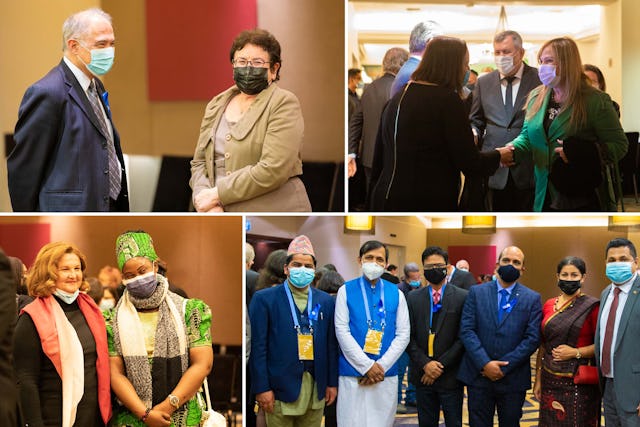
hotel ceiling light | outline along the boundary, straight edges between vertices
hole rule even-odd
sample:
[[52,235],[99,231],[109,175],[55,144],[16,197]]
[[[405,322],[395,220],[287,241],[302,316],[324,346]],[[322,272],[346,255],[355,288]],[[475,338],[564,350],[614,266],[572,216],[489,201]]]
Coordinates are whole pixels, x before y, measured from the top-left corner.
[[344,217],[344,229],[345,233],[362,233],[375,234],[375,219],[373,216],[359,215],[348,215]]
[[624,232],[629,231],[640,231],[640,216],[636,215],[614,215],[610,216],[609,215],[608,226],[609,231],[620,231]]
[[469,234],[491,234],[496,232],[496,216],[462,216],[462,232]]

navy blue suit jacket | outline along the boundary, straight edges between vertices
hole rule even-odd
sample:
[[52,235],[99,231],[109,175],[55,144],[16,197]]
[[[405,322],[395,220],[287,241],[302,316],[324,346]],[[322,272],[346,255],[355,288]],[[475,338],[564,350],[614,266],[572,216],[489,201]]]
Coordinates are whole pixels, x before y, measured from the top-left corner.
[[511,311],[503,315],[502,321],[498,322],[497,313],[498,309],[496,280],[479,285],[472,286],[465,302],[460,323],[460,338],[466,350],[458,374],[458,379],[468,385],[480,387],[490,385],[491,381],[480,374],[482,369],[491,359],[510,362],[507,366],[501,367],[505,377],[495,382],[496,389],[501,392],[528,390],[531,386],[530,356],[539,348],[542,310],[540,295],[519,283],[512,289],[511,300],[517,299]]
[[[84,91],[68,66],[62,60],[59,65],[53,68],[47,75],[27,89],[20,107],[14,137],[16,145],[7,160],[9,189],[13,211],[110,211],[107,138],[102,132],[97,118]],[[122,168],[122,189],[114,207],[115,211],[129,211],[126,171]],[[119,136],[112,121],[115,148],[120,164],[124,165]],[[100,79],[95,79],[100,99],[105,91]],[[106,104],[105,110],[110,121],[112,116]]]
[[[249,365],[251,370],[252,390],[256,394],[272,390],[276,399],[285,402],[294,402],[299,396],[304,368],[303,362],[298,359],[297,333],[294,328],[289,302],[283,285],[278,285],[273,287],[256,292],[251,301],[249,309],[251,324],[251,350]],[[311,287],[313,305],[320,304],[318,320],[313,322],[314,360],[315,380],[317,384],[318,398],[323,399],[327,387],[338,387],[338,347],[334,325],[334,316],[335,300],[329,294]]]

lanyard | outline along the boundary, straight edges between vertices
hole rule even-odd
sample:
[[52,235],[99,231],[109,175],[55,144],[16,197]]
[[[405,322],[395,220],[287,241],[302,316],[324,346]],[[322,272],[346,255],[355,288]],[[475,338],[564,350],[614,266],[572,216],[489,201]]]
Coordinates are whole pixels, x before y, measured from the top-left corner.
[[[377,305],[378,307],[377,313],[381,320],[381,327],[383,331],[386,324],[385,318],[386,314],[384,307],[384,282],[379,279],[378,282],[381,294],[381,298]],[[368,299],[366,294],[364,281],[362,277],[360,279],[360,285],[365,307],[365,309],[367,320],[367,325],[371,330],[372,321],[370,311],[368,304]]]
[[[299,335],[300,333],[300,325],[297,317],[296,310],[293,299],[291,291],[287,280],[285,280],[284,285],[285,291],[287,295],[291,311],[294,327]],[[312,310],[312,293],[310,288],[308,294],[307,310],[309,321],[309,325],[310,333],[313,334],[313,320],[317,320],[320,304],[316,304],[316,305]]]
[[439,312],[442,307],[442,302],[446,286],[446,282],[440,290],[440,299],[438,303],[439,304],[433,305],[433,298],[432,289],[430,285],[428,286],[430,298],[430,306],[433,308],[430,310],[429,325],[429,334],[430,332],[431,334],[433,322],[432,324],[433,317],[433,313],[435,313]]

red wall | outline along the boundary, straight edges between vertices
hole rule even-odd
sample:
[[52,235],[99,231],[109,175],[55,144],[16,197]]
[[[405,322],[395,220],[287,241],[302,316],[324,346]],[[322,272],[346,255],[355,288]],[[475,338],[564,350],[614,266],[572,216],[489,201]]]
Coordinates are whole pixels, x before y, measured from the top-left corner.
[[230,48],[233,40],[242,30],[255,28],[257,24],[257,11],[256,0],[190,0],[186,1],[164,0],[146,0],[147,53],[149,96],[150,101],[208,100],[233,84],[233,75],[229,55]]
[[50,242],[50,224],[35,223],[29,224],[0,224],[0,246],[4,251],[6,255],[20,258],[27,267],[30,267],[41,247]]
[[476,277],[481,274],[492,274],[495,269],[495,266],[497,258],[495,245],[469,246],[448,246],[448,252],[450,263],[454,265],[459,259],[466,259],[470,265],[470,270]]

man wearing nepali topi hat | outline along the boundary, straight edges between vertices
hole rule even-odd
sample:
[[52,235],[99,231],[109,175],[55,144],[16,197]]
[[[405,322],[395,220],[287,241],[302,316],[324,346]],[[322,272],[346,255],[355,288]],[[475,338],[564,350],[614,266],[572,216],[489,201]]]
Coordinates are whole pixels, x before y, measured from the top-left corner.
[[211,370],[213,358],[211,334],[211,310],[203,301],[196,299],[186,299],[170,291],[167,279],[158,272],[158,259],[151,236],[142,230],[124,232],[116,239],[116,258],[123,277],[125,291],[115,308],[104,313],[106,322],[111,371],[111,388],[122,405],[115,407],[111,425],[142,427],[146,425],[158,425],[180,427],[198,425],[203,415],[196,393]]
[[302,235],[295,238],[289,246],[284,271],[287,278],[283,284],[259,291],[254,294],[249,309],[251,324],[251,353],[249,361],[253,389],[257,403],[265,412],[268,427],[292,426],[320,426],[325,405],[333,404],[337,395],[337,374],[338,350],[334,326],[334,300],[330,295],[310,286],[315,274],[316,259],[309,237]]

